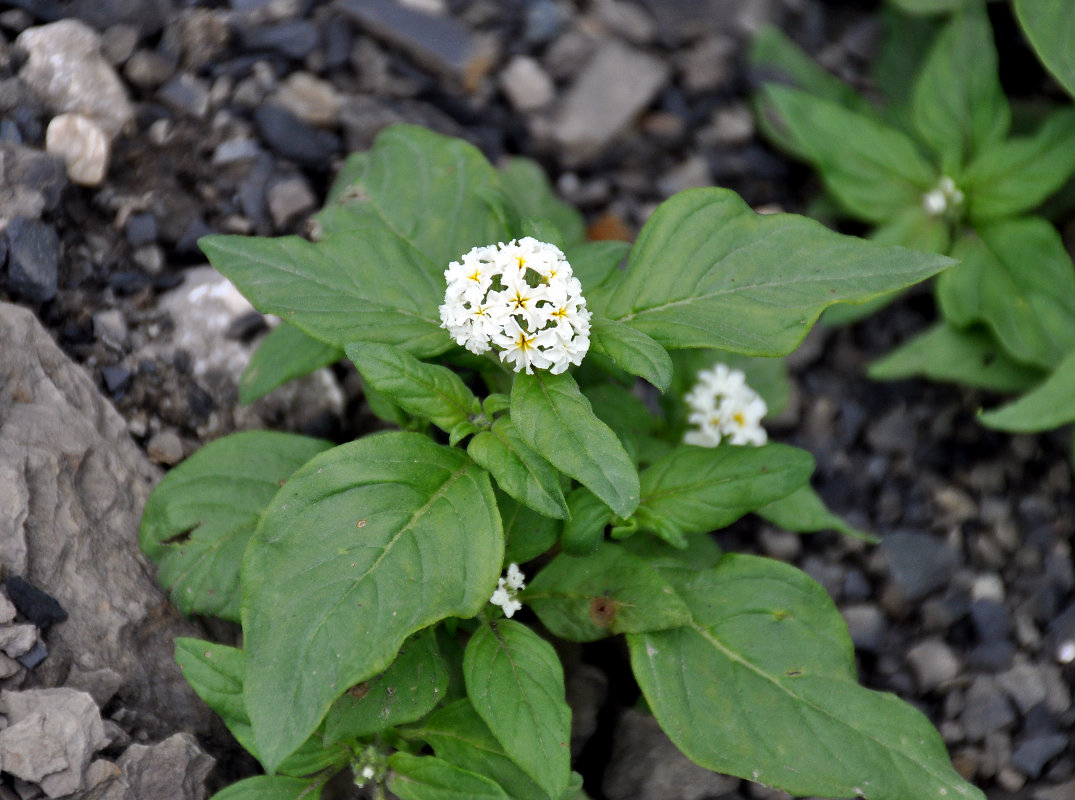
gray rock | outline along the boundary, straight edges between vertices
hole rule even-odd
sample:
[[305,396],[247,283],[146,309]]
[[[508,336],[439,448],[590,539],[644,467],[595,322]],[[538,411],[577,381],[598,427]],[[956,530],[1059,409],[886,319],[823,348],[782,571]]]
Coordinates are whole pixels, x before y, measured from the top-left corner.
[[63,160],[69,180],[77,184],[90,187],[99,186],[107,174],[111,153],[111,148],[108,136],[94,119],[79,113],[63,113],[51,119],[46,132],[46,152]]
[[179,44],[183,54],[183,66],[189,70],[195,70],[210,63],[222,54],[230,41],[230,30],[226,20],[222,14],[212,9],[194,8],[183,12],[179,20],[179,30],[178,34]]
[[574,668],[568,675],[566,681],[566,699],[572,710],[571,727],[571,748],[573,757],[578,755],[597,729],[598,723],[598,715],[606,703],[608,694],[608,679],[604,672],[595,666],[583,663]]
[[7,597],[0,593],[0,624],[6,624],[12,622],[15,618],[17,611],[15,607]]
[[1047,762],[1066,748],[1069,742],[1068,736],[1058,733],[1036,735],[1026,739],[1016,748],[1012,755],[1012,763],[1019,770],[1032,778],[1037,778]]
[[76,661],[85,670],[111,668],[124,678],[118,695],[139,726],[151,733],[183,729],[205,733],[212,715],[187,685],[173,659],[175,635],[197,635],[197,630],[178,616],[152,578],[152,568],[139,552],[137,531],[144,500],[159,474],[128,436],[125,422],[99,392],[85,371],[67,358],[30,312],[7,303],[0,308],[0,423],[0,558],[10,570],[55,597],[70,616],[48,633],[49,657],[37,667],[33,679],[45,685],[59,685]]
[[155,745],[149,746],[138,744],[131,745],[119,759],[118,764],[130,786],[133,798],[169,798],[173,800],[202,800],[206,795],[204,782],[216,761],[201,749],[191,735],[186,733],[177,733]]
[[1010,613],[1004,604],[995,600],[987,599],[979,599],[973,601],[970,608],[970,616],[976,632],[980,640],[985,641],[1004,640],[1009,638],[1012,630],[1012,621]]
[[134,27],[122,23],[109,26],[101,35],[101,52],[105,59],[113,66],[119,66],[129,59],[137,46],[139,37],[138,32]]
[[914,420],[905,407],[900,405],[890,411],[870,425],[867,430],[866,438],[871,447],[882,453],[887,453],[908,455],[912,453],[917,439]]
[[930,692],[942,688],[959,675],[961,665],[958,656],[945,642],[935,637],[918,643],[907,652],[906,658],[916,679],[919,689],[924,692]]
[[210,92],[208,84],[203,80],[185,72],[177,75],[162,86],[157,93],[157,98],[166,105],[181,114],[185,114],[198,119],[204,119],[210,109]]
[[283,81],[272,96],[272,102],[288,111],[299,119],[311,125],[322,127],[330,127],[336,124],[341,102],[341,97],[333,85],[307,72],[300,71],[291,74]]
[[174,432],[168,431],[162,431],[151,438],[147,443],[147,455],[156,463],[164,465],[173,465],[182,460],[184,454],[182,442]]
[[511,60],[500,76],[500,85],[512,106],[521,111],[533,111],[547,106],[555,98],[555,87],[552,80],[535,59],[524,55],[518,55]]
[[0,173],[5,189],[0,194],[0,229],[16,217],[37,218],[45,211],[53,210],[58,203],[63,189],[68,183],[62,161],[34,149],[5,141],[0,141]]
[[333,155],[339,148],[340,144],[338,137],[328,131],[316,128],[305,123],[283,108],[266,103],[257,109],[254,116],[260,133],[264,141],[277,153],[301,164],[326,170]]
[[998,683],[1004,691],[1015,703],[1021,712],[1025,714],[1032,708],[1044,702],[1047,696],[1046,681],[1042,666],[1024,661],[1015,665],[1006,671],[997,676]]
[[29,652],[37,642],[38,630],[34,624],[13,624],[0,626],[0,651],[13,658],[17,658]]
[[879,546],[888,565],[891,577],[909,601],[914,601],[945,585],[951,578],[958,564],[957,554],[942,540],[930,535],[913,532],[898,531],[885,536]]
[[593,4],[593,12],[601,23],[617,36],[637,45],[644,45],[652,42],[657,32],[657,25],[652,15],[633,3],[622,0],[597,0]]
[[239,35],[242,47],[248,50],[263,50],[274,51],[292,59],[299,60],[304,59],[319,43],[320,37],[316,26],[310,20],[293,19],[261,26],[244,26],[239,29]]
[[677,59],[684,87],[690,92],[708,92],[717,89],[732,77],[732,69],[737,48],[734,39],[722,34],[718,34],[707,38],[683,52]]
[[133,214],[128,218],[124,228],[126,239],[132,247],[138,248],[156,241],[158,234],[158,226],[156,218],[152,212],[141,212]]
[[616,41],[610,41],[602,46],[569,90],[557,119],[554,131],[557,140],[565,149],[569,160],[582,160],[596,154],[628,127],[636,116],[647,107],[669,78],[669,68],[665,63],[643,52],[628,47]]
[[968,739],[972,741],[981,741],[991,734],[1009,726],[1015,721],[1015,713],[996,680],[988,676],[978,676],[972,683],[965,694],[965,707],[960,716],[960,722],[963,726]]
[[620,718],[613,743],[613,752],[601,787],[609,800],[701,800],[712,797],[719,797],[735,790],[740,783],[739,779],[707,770],[688,760],[668,738],[651,715],[634,709],[627,709]]
[[65,688],[73,689],[90,694],[98,706],[103,708],[115,695],[123,685],[123,677],[114,670],[107,667],[89,670],[84,669],[76,662],[68,674],[65,681]]
[[83,775],[94,753],[107,745],[107,740],[98,708],[89,694],[69,689],[58,688],[0,693],[0,709],[8,718],[9,726],[0,732],[0,760],[4,770],[24,780],[38,783],[49,797],[59,797],[83,789]]
[[93,119],[111,140],[134,119],[134,113],[122,83],[112,67],[101,55],[101,41],[98,34],[81,22],[73,19],[64,20],[26,30],[16,40],[15,45],[29,55],[27,61],[19,73],[21,78],[58,113],[75,112]]
[[677,165],[658,178],[657,187],[661,195],[668,197],[686,189],[702,187],[712,185],[713,179],[706,156],[696,153]]
[[526,6],[524,28],[524,39],[531,44],[544,44],[557,38],[569,16],[564,7],[550,0],[531,0]]
[[58,268],[60,245],[58,236],[51,226],[35,219],[17,218],[8,223],[6,234],[8,249],[8,282],[13,292],[28,301],[37,303],[46,302],[54,298],[58,289]]
[[305,178],[300,175],[295,175],[277,180],[270,184],[267,194],[268,207],[274,226],[279,230],[284,230],[292,223],[313,211],[317,205],[317,199]]
[[163,84],[174,75],[176,67],[176,59],[171,55],[154,50],[143,50],[136,51],[126,63],[124,67],[124,75],[133,84],[142,89],[148,90],[153,89]]
[[870,604],[856,604],[843,607],[841,611],[847,625],[853,643],[857,649],[872,652],[877,652],[881,646],[886,628],[885,618],[882,612],[877,606]]
[[241,162],[256,160],[263,152],[256,140],[240,137],[221,142],[215,149],[212,160],[213,166],[225,166]]

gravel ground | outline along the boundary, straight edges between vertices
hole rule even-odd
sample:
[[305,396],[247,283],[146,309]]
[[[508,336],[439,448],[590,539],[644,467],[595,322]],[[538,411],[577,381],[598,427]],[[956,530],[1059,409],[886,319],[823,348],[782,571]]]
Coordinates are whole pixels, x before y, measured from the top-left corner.
[[[520,153],[542,162],[562,196],[585,212],[595,238],[631,237],[659,201],[684,188],[714,184],[736,189],[752,206],[802,211],[817,187],[807,171],[772,152],[757,136],[750,112],[744,46],[761,24],[777,23],[835,72],[859,84],[878,36],[877,21],[857,4],[809,0],[531,0],[217,0],[7,0],[0,10],[0,296],[33,309],[68,355],[88,369],[153,461],[172,465],[206,441],[236,428],[273,426],[344,438],[370,425],[352,370],[326,372],[250,409],[237,406],[235,381],[265,322],[205,274],[195,240],[208,231],[273,235],[301,232],[347,152],[366,148],[384,125],[404,120],[470,139],[492,159]],[[789,361],[795,389],[788,410],[770,427],[774,438],[808,448],[817,458],[816,488],[849,522],[884,537],[879,547],[834,535],[794,536],[747,519],[720,535],[725,545],[794,562],[826,586],[851,625],[864,684],[897,693],[926,712],[940,729],[958,769],[993,799],[1068,800],[1075,797],[1070,686],[1075,670],[1075,585],[1070,548],[1073,504],[1067,434],[1005,437],[977,426],[974,413],[997,398],[922,382],[869,383],[863,365],[928,324],[934,312],[927,292],[918,291],[865,323],[839,331],[817,329]],[[630,708],[635,691],[606,666],[623,655],[610,644],[580,651],[571,690],[595,732],[578,760],[594,798],[764,798],[781,796],[761,786],[694,773],[685,762],[667,755],[657,765],[637,755],[661,751],[661,739]],[[237,761],[217,775],[240,775],[250,762]],[[46,58],[54,49],[71,63],[61,68]]]

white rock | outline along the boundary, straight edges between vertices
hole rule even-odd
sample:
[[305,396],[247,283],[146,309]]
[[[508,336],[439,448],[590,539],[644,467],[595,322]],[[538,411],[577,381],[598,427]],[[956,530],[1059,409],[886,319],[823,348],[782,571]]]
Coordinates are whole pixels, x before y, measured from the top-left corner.
[[309,124],[317,126],[330,127],[336,123],[341,103],[340,95],[331,84],[305,72],[297,72],[290,75],[279,87],[273,96],[274,102]]
[[0,626],[0,650],[9,656],[16,658],[25,654],[33,648],[37,640],[37,629],[35,625],[27,623]]
[[317,200],[305,179],[300,176],[294,176],[277,181],[272,184],[267,193],[267,200],[271,216],[277,229],[283,229],[293,221],[310,212],[317,206]]
[[519,55],[512,59],[500,76],[500,85],[513,107],[521,111],[531,111],[547,106],[555,97],[555,87],[552,80],[536,60],[530,57]]
[[46,151],[50,154],[61,158],[64,162],[68,177],[74,183],[91,187],[100,185],[107,172],[110,155],[110,144],[105,132],[90,118],[78,113],[64,113],[52,119],[46,131]]
[[110,140],[115,138],[123,128],[133,121],[134,113],[122,83],[113,68],[101,54],[101,40],[99,35],[86,25],[74,19],[66,19],[57,22],[28,29],[18,36],[15,46],[27,53],[28,58],[20,73],[21,78],[58,113],[77,112],[94,119]]
[[0,624],[4,624],[12,622],[16,616],[17,610],[7,597],[1,594],[0,595]]

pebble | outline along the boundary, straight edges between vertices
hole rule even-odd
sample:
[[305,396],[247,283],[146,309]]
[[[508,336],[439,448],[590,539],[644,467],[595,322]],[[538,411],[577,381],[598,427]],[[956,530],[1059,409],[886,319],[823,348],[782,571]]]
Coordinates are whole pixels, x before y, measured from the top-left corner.
[[947,543],[935,536],[909,531],[897,531],[884,537],[879,547],[888,565],[891,578],[899,587],[908,600],[913,601],[923,598],[929,593],[946,585],[954,573],[958,562],[957,555]]
[[220,142],[214,151],[211,163],[215,166],[225,166],[257,159],[264,152],[255,140],[241,137],[240,138],[230,139]]
[[128,328],[124,313],[119,309],[109,309],[93,314],[93,325],[94,335],[107,343],[120,348],[125,344],[128,334]]
[[147,444],[147,455],[156,463],[169,466],[176,464],[183,459],[183,446],[181,441],[175,433],[168,431],[163,431],[153,436]]
[[154,50],[138,50],[129,58],[124,66],[124,76],[135,86],[144,90],[152,90],[163,84],[171,78],[175,72],[176,64],[175,58]]
[[556,39],[569,19],[569,15],[564,6],[550,0],[531,0],[526,6],[524,14],[524,31],[523,36],[527,43],[534,45],[542,45]]
[[1066,735],[1058,733],[1036,735],[1027,738],[1018,745],[1012,755],[1012,765],[1031,778],[1037,778],[1048,761],[1060,753],[1067,747],[1069,740]]
[[653,41],[657,33],[657,26],[653,16],[635,4],[621,0],[595,0],[593,7],[596,18],[614,34],[636,45],[645,45]]
[[657,183],[658,192],[665,197],[669,197],[687,189],[709,186],[714,182],[707,158],[701,154],[694,154],[668,171],[658,178]]
[[12,622],[15,618],[17,611],[13,603],[4,595],[0,593],[0,624],[7,624]]
[[1015,721],[1015,713],[997,681],[993,677],[983,675],[975,678],[966,692],[966,704],[959,719],[965,730],[969,741],[982,741],[990,734],[1009,726]]
[[802,551],[802,538],[799,534],[766,526],[761,529],[760,536],[760,543],[765,554],[773,558],[791,563],[795,562]]
[[878,652],[881,648],[886,630],[886,621],[884,615],[878,607],[872,604],[855,604],[845,606],[840,610],[847,625],[849,634],[854,645],[857,649],[869,652]]
[[60,247],[59,238],[52,227],[35,219],[17,218],[9,223],[5,232],[8,246],[8,259],[7,270],[8,282],[13,292],[25,300],[36,303],[46,302],[54,298],[58,290],[58,267]]
[[51,626],[65,621],[68,617],[67,613],[56,599],[17,575],[9,575],[4,583],[9,600],[27,620],[43,631],[47,631]]
[[187,72],[183,72],[169,80],[157,91],[157,99],[180,114],[185,114],[198,119],[205,119],[210,107],[210,87],[207,82]]
[[0,626],[0,650],[12,658],[17,658],[29,652],[37,642],[38,630],[35,625],[26,623],[20,624],[11,624]]
[[533,111],[549,105],[555,97],[555,87],[553,81],[536,60],[528,56],[520,55],[514,57],[500,75],[500,85],[512,106],[518,111]]
[[960,660],[954,651],[942,640],[935,638],[929,638],[915,645],[907,652],[906,659],[914,675],[919,689],[924,692],[931,692],[942,688],[958,676],[961,668]]
[[101,34],[101,53],[112,66],[120,66],[129,59],[137,47],[139,35],[137,29],[129,25],[123,24],[117,24],[109,27]]
[[212,9],[194,8],[180,16],[178,37],[183,56],[183,67],[188,70],[196,70],[218,59],[227,47],[231,37],[231,33],[226,20],[220,13]]
[[100,186],[107,173],[110,157],[110,144],[106,134],[93,119],[77,113],[64,113],[53,118],[49,124],[46,133],[46,152],[63,160],[68,178],[74,183],[90,187]]
[[122,83],[111,65],[101,56],[101,37],[85,24],[72,18],[25,30],[16,40],[16,46],[28,54],[28,60],[18,75],[57,112],[77,112],[93,119],[111,141],[134,120],[134,112]]
[[285,229],[293,222],[306,215],[317,207],[317,199],[306,180],[300,176],[293,176],[274,181],[269,187],[267,194],[268,208],[275,227],[279,230]]
[[735,39],[721,34],[704,39],[683,52],[676,60],[683,86],[689,92],[698,93],[714,91],[732,79],[732,70],[737,49]]
[[339,150],[340,142],[337,136],[325,130],[315,128],[302,121],[286,110],[267,103],[256,110],[254,116],[259,132],[266,143],[278,154],[304,165],[324,170],[328,169],[331,157]]
[[280,85],[272,97],[273,102],[308,124],[321,127],[331,127],[337,123],[341,101],[340,95],[331,84],[307,72],[300,72],[291,73]]
[[138,248],[156,241],[159,232],[156,218],[153,213],[148,211],[131,214],[125,223],[124,230],[127,241],[133,247]]
[[648,106],[669,78],[669,68],[665,63],[643,52],[615,41],[609,41],[603,45],[570,88],[557,117],[554,136],[564,149],[566,159],[580,161],[595,155],[629,126],[637,115]]
[[249,51],[274,51],[291,59],[303,60],[320,43],[320,35],[315,25],[311,21],[295,19],[268,25],[251,27],[243,27],[238,30],[242,48]]

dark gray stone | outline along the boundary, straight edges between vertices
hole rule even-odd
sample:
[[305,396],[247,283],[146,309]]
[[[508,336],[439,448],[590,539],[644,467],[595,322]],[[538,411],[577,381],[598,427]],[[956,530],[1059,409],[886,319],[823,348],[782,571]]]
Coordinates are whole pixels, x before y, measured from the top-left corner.
[[1015,713],[996,680],[987,676],[978,676],[967,690],[965,706],[959,720],[963,727],[969,740],[974,741],[982,741],[990,734],[1010,726],[1015,720]]
[[128,219],[125,228],[125,233],[128,243],[133,247],[138,248],[156,241],[158,234],[157,220],[151,212],[142,212],[131,215]]
[[216,761],[201,749],[193,737],[186,733],[177,733],[155,745],[132,744],[119,759],[118,764],[131,788],[133,798],[169,798],[173,800],[202,800],[206,795],[205,780]]
[[983,600],[973,600],[970,609],[971,619],[979,639],[983,641],[990,641],[1003,640],[1009,638],[1012,628],[1011,614],[1003,603],[993,600]]
[[20,217],[11,221],[6,230],[8,246],[8,263],[7,267],[8,283],[12,291],[24,300],[36,303],[46,302],[54,298],[58,289],[58,269],[60,249],[59,237],[51,226],[35,219]]
[[1068,746],[1069,740],[1068,736],[1058,733],[1036,735],[1026,739],[1016,748],[1012,755],[1012,765],[1031,778],[1037,778],[1048,761],[1060,753]]
[[560,34],[568,17],[562,7],[551,0],[534,0],[526,5],[524,28],[524,39],[531,44],[540,45],[552,41]]
[[891,578],[900,588],[908,600],[914,601],[945,585],[951,578],[958,564],[957,554],[942,540],[930,535],[913,532],[898,532],[883,537],[880,547],[889,567]]
[[340,139],[326,130],[322,130],[303,122],[287,111],[276,106],[267,104],[258,108],[254,116],[261,136],[271,149],[280,155],[304,165],[328,170],[330,158],[340,149]]
[[157,98],[176,112],[200,119],[205,117],[208,112],[210,104],[209,86],[202,80],[188,73],[182,72],[160,87],[157,93]]
[[317,28],[312,22],[305,20],[288,20],[276,24],[246,28],[241,28],[239,34],[242,47],[247,50],[266,50],[276,52],[295,60],[302,60],[319,44],[320,36]]

